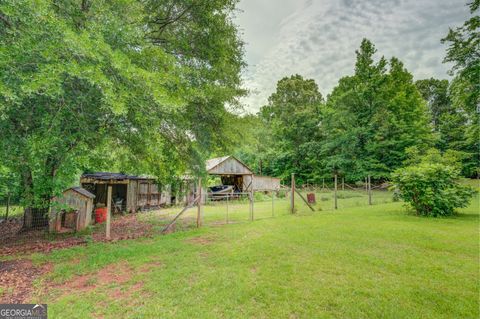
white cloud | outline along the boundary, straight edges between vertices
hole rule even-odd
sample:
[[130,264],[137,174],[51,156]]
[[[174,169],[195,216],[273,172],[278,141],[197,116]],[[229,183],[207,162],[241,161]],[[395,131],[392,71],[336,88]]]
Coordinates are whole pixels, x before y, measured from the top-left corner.
[[336,84],[340,77],[353,73],[355,58],[355,51],[364,37],[368,38],[374,42],[379,54],[388,58],[395,56],[402,60],[417,79],[429,77],[447,78],[448,65],[441,64],[445,53],[445,48],[439,40],[446,35],[448,28],[460,25],[465,21],[469,14],[464,0],[307,0],[303,1],[283,0],[241,0],[240,7],[244,12],[240,14],[237,21],[244,32],[247,53],[246,57],[249,65],[244,75],[245,86],[253,92],[243,100],[247,110],[255,112],[265,103],[269,95],[274,91],[276,83],[282,77],[297,73],[316,80],[323,95],[326,96]]

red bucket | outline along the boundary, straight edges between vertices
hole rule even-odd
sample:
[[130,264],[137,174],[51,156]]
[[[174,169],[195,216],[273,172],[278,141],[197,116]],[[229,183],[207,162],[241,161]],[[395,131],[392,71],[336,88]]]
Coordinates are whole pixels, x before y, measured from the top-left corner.
[[102,223],[106,221],[107,215],[107,211],[108,213],[107,207],[102,207],[104,208],[99,208],[95,209],[95,222],[98,223]]

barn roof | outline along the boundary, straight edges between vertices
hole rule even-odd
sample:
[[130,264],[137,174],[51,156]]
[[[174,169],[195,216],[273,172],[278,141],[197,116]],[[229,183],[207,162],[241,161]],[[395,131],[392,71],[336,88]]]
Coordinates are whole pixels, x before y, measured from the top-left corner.
[[70,190],[74,191],[88,198],[95,198],[95,195],[91,193],[85,189],[81,187],[72,187],[67,190],[67,191]]
[[222,164],[226,162],[231,159],[231,160],[236,161],[239,165],[245,169],[247,174],[252,174],[252,172],[250,168],[242,162],[235,157],[230,155],[226,156],[210,159],[206,161],[206,167],[207,173],[211,173],[212,171],[216,170],[222,166]]
[[100,180],[124,180],[128,179],[133,180],[150,179],[149,178],[119,173],[103,172],[97,172],[93,173],[87,173],[82,175],[81,177],[84,178],[90,178]]
[[229,158],[231,156],[225,156],[223,157],[213,158],[206,161],[206,170],[208,171],[212,169]]

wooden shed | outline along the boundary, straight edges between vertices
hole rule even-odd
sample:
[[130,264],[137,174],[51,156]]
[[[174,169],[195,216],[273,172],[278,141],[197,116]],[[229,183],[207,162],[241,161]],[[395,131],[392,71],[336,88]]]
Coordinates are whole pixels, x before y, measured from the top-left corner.
[[94,201],[95,195],[83,188],[79,187],[73,187],[64,191],[62,195],[54,199],[55,204],[52,208],[50,212],[49,230],[58,232],[67,231],[78,231],[83,229],[92,222],[92,214],[94,206]]
[[254,175],[253,171],[245,164],[233,156],[223,156],[225,157],[214,158],[206,161],[206,170],[209,175],[220,175],[223,185],[234,185],[234,192],[248,192],[252,190],[255,191],[267,191],[280,189],[280,185],[281,179],[273,177]]
[[99,172],[88,174],[82,174],[80,181],[82,186],[95,195],[95,207],[107,206],[107,190],[108,186],[112,186],[112,209],[113,213],[124,212],[134,212],[141,210],[160,207],[171,203],[170,193],[168,187],[164,189],[159,189],[155,179],[152,178],[129,175],[119,173]]
[[206,170],[209,175],[215,175],[220,176],[223,185],[230,185],[234,186],[234,192],[247,192],[251,191],[252,184],[252,180],[254,175],[250,168],[239,160],[233,156],[225,156],[222,157],[210,159],[206,161]]

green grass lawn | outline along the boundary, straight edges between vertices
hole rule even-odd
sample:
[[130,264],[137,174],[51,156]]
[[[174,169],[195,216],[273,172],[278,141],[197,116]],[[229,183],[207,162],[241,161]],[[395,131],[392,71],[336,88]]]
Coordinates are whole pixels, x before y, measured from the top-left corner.
[[[47,255],[39,254],[31,256],[36,263],[53,263],[53,271],[36,283],[37,295],[32,302],[44,302],[49,304],[49,315],[53,318],[266,318],[479,318],[479,238],[478,234],[479,204],[477,196],[469,207],[462,210],[460,215],[450,218],[422,218],[407,214],[401,203],[391,203],[310,213],[305,206],[299,206],[298,214],[289,216],[286,201],[279,201],[275,217],[217,227],[207,227],[150,238],[122,241],[115,243],[92,243],[87,246],[55,251]],[[220,206],[209,210],[211,215],[223,216]],[[158,213],[145,214],[145,219],[158,220]],[[264,213],[267,218],[270,202],[264,200]]]

